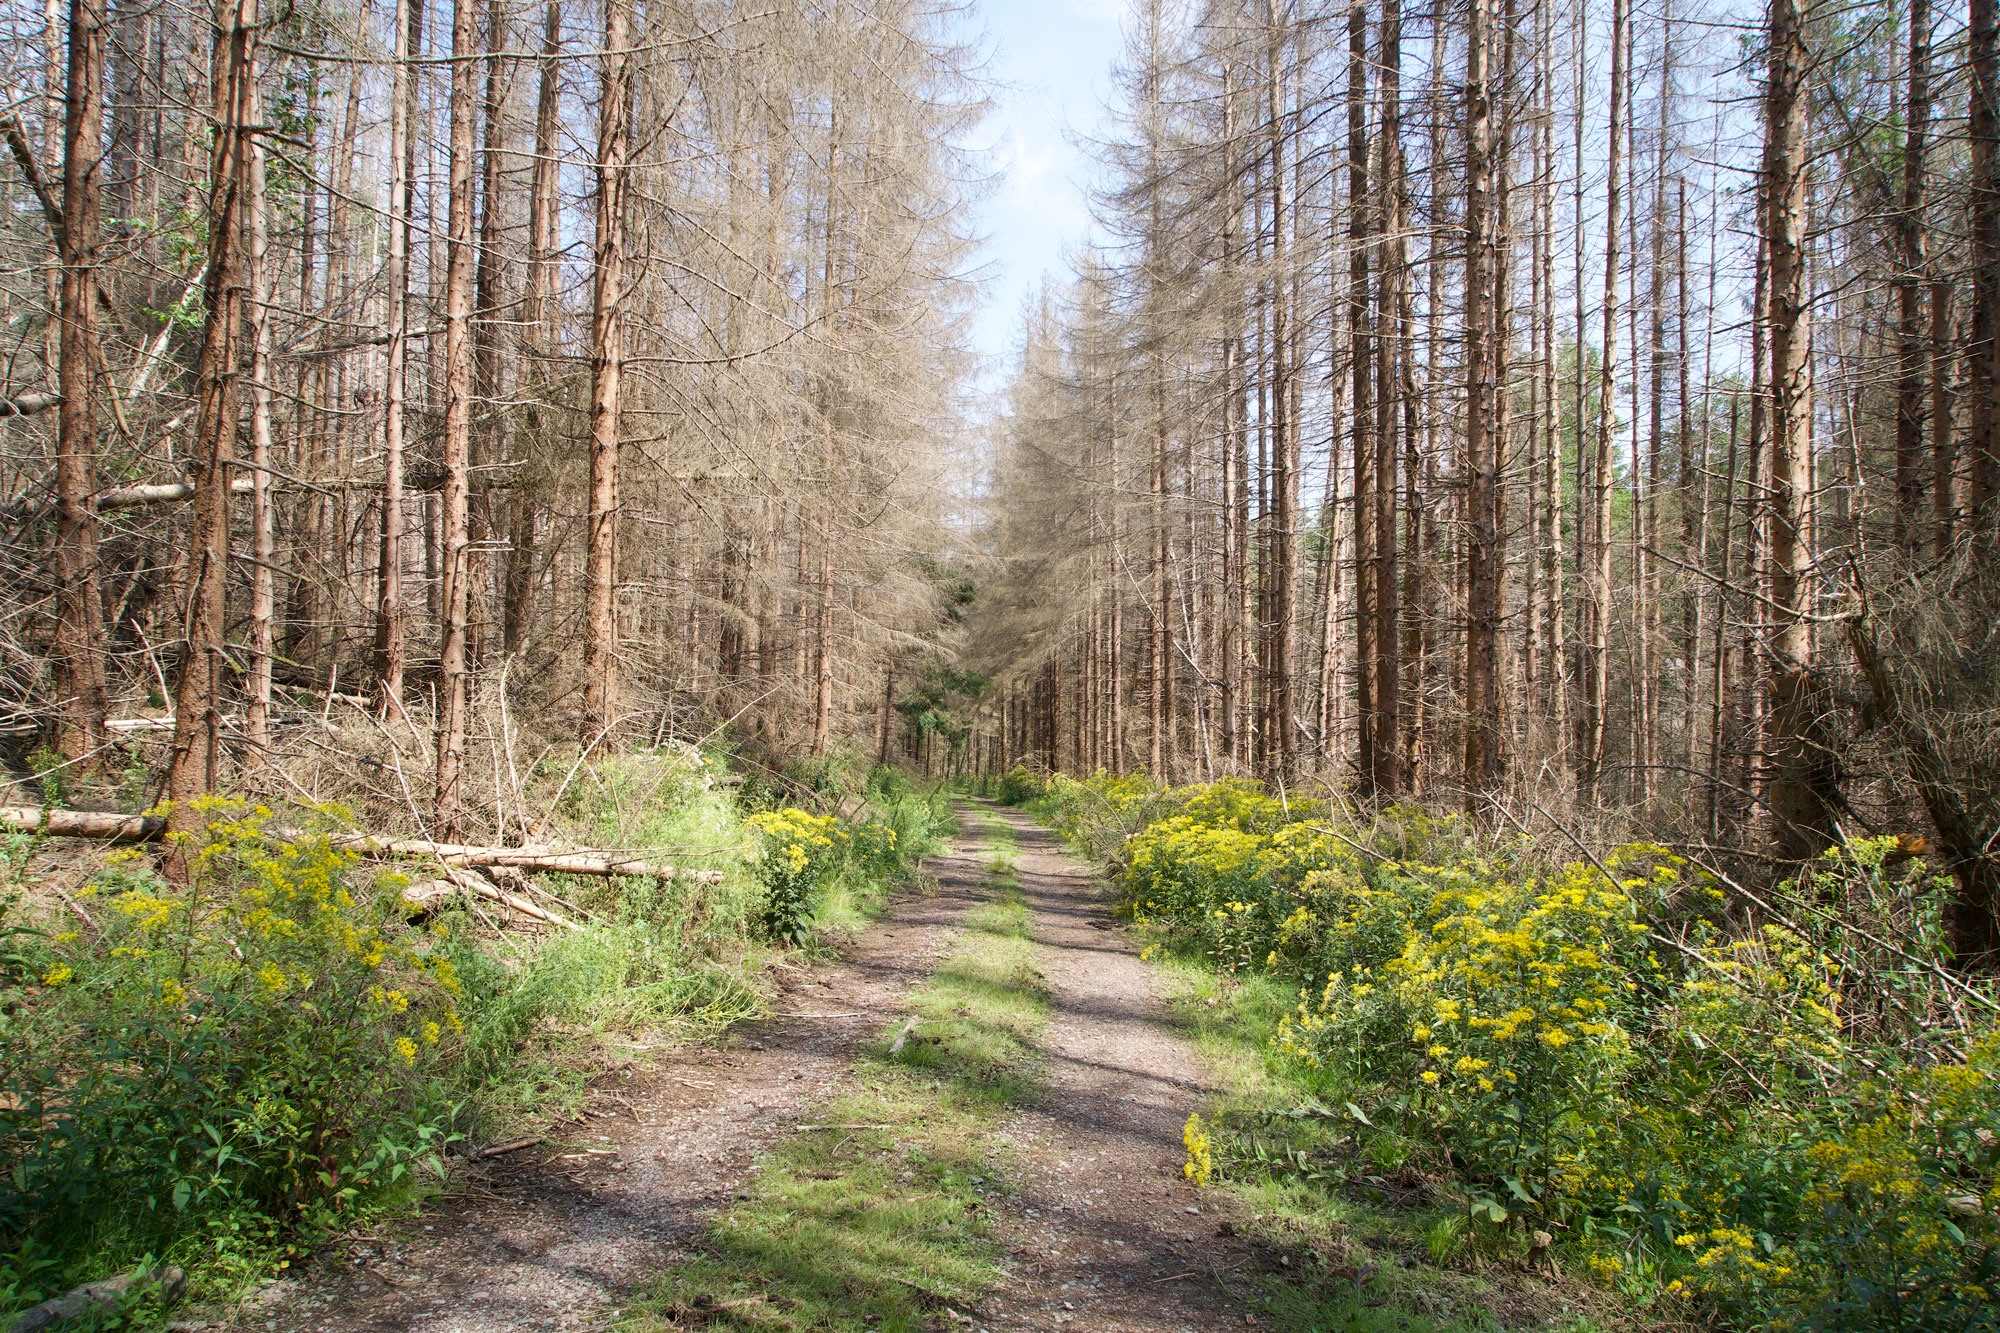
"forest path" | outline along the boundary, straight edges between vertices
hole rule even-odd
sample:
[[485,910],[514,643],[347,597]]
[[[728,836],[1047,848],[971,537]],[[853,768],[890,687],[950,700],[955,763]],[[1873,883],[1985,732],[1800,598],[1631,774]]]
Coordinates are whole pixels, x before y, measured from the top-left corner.
[[901,894],[883,918],[851,942],[837,963],[790,970],[773,1019],[736,1026],[725,1045],[689,1045],[658,1064],[593,1079],[587,1123],[558,1126],[545,1143],[475,1165],[470,1192],[444,1200],[413,1223],[384,1227],[381,1238],[349,1242],[294,1277],[268,1284],[221,1325],[232,1329],[311,1330],[327,1333],[511,1333],[604,1327],[645,1282],[690,1256],[707,1220],[747,1182],[754,1160],[840,1090],[858,1050],[899,1014],[902,997],[925,978],[950,947],[965,913],[991,894],[976,822],[967,832],[924,866],[938,892]]
[[1183,1127],[1211,1090],[1193,1046],[1169,1025],[1158,975],[1112,915],[1104,884],[1048,831],[1014,810],[991,808],[1015,830],[1017,875],[1033,915],[1039,964],[1051,994],[1051,1016],[1042,1040],[1046,1094],[1037,1106],[1014,1113],[1007,1130],[1020,1156],[1019,1202],[1011,1210],[1013,1273],[976,1311],[981,1326],[999,1330],[1118,1330],[1122,1333],[1208,1333],[1224,1327],[1254,1327],[1261,1322],[1250,1310],[1256,1286],[1246,1275],[1268,1267],[1263,1255],[1234,1236],[1212,1199],[1184,1179]]

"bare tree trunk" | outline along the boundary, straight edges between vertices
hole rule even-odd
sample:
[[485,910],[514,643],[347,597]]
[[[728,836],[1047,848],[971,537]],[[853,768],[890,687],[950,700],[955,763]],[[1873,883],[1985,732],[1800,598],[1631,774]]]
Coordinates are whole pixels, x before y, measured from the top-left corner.
[[58,409],[56,472],[57,528],[54,562],[57,589],[55,653],[60,726],[58,748],[65,759],[81,759],[103,744],[108,703],[103,656],[102,606],[99,594],[98,519],[89,499],[98,482],[94,384],[99,355],[95,325],[95,291],[98,260],[105,33],[105,0],[70,0],[67,90],[64,117],[64,168],[61,224],[56,239],[61,266],[58,361],[62,399]]
[[1489,0],[1472,0],[1468,12],[1466,118],[1467,150],[1466,289],[1467,395],[1466,458],[1469,492],[1467,563],[1468,609],[1465,673],[1466,715],[1464,781],[1469,792],[1487,790],[1499,781],[1501,765],[1500,713],[1497,675],[1500,597],[1498,476],[1504,427],[1498,413],[1494,319],[1497,246],[1493,185],[1491,95],[1488,46]]
[[1805,73],[1810,63],[1798,0],[1770,0],[1770,69],[1765,93],[1764,228],[1769,270],[1769,343],[1772,414],[1769,476],[1771,599],[1775,622],[1767,644],[1772,702],[1767,743],[1771,772],[1770,801],[1780,848],[1790,860],[1815,856],[1836,838],[1834,788],[1837,778],[1833,756],[1823,737],[1824,692],[1814,682],[1811,620],[1813,557],[1809,529],[1812,434],[1812,373],[1805,247],[1807,186]]
[[1993,544],[2000,498],[2000,377],[2000,4],[1993,0],[1970,0],[1969,33],[1970,100],[1967,129],[1971,159],[1970,254],[1974,293],[1970,336],[1966,349],[1971,487],[1968,511],[1977,541]]
[[475,0],[455,0],[453,8],[452,68],[449,108],[447,263],[445,292],[444,413],[441,456],[444,478],[441,494],[441,629],[433,837],[453,841],[460,831],[467,700],[467,618],[471,573],[468,501],[472,396],[472,290],[475,262],[472,185],[475,62],[470,58],[476,45]]
[[[175,697],[176,723],[166,788],[177,830],[201,822],[188,803],[214,789],[219,779],[231,468],[234,461],[246,273],[242,238],[254,110],[252,77],[257,24],[256,0],[229,0],[217,15],[215,42],[214,141],[210,171],[211,191],[206,220],[209,238],[203,343],[197,365],[198,424],[192,446],[196,482],[188,563],[187,609],[181,644],[181,673]],[[173,874],[185,873],[178,854],[168,864]]]
[[1896,221],[1901,272],[1895,278],[1899,315],[1896,437],[1894,459],[1896,499],[1894,536],[1897,546],[1908,554],[1917,550],[1922,466],[1926,444],[1923,424],[1925,383],[1929,353],[1923,296],[1928,277],[1924,212],[1927,183],[1927,142],[1931,109],[1929,82],[1930,48],[1930,0],[1911,0],[1909,63],[1901,206]]
[[1401,0],[1383,0],[1378,52],[1380,108],[1377,138],[1380,151],[1378,186],[1384,244],[1380,251],[1376,328],[1377,414],[1373,468],[1374,527],[1373,582],[1375,660],[1373,664],[1374,756],[1371,785],[1379,796],[1395,796],[1402,788],[1400,705],[1399,576],[1397,517],[1398,409],[1406,403],[1400,366],[1403,343],[1403,294],[1407,280],[1407,253],[1402,231],[1403,160],[1401,146]]
[[584,739],[608,738],[618,719],[620,704],[617,623],[615,611],[616,553],[619,504],[620,400],[624,350],[623,303],[627,165],[633,93],[629,67],[630,15],[626,0],[607,0],[600,96],[592,337],[592,386],[590,410],[590,488],[587,539]]
[[1618,292],[1622,206],[1622,162],[1629,92],[1625,53],[1629,0],[1613,0],[1612,60],[1608,144],[1605,283],[1602,316],[1602,338],[1592,481],[1594,490],[1591,581],[1592,611],[1590,661],[1585,683],[1582,785],[1586,792],[1595,792],[1604,768],[1610,661],[1609,630],[1613,607],[1611,531],[1613,508],[1612,437],[1614,418]]
[[[554,3],[547,6],[538,91],[536,133],[529,208],[529,270],[523,311],[524,355],[531,359],[529,372],[538,387],[546,378],[540,357],[546,352],[547,325],[554,297],[557,194],[557,93],[560,10]],[[517,476],[510,507],[509,548],[504,576],[503,651],[511,655],[521,650],[532,624],[534,567],[536,556],[536,486]],[[526,413],[526,432],[532,447],[542,448],[541,433],[548,428],[545,411],[537,404]],[[722,656],[731,673],[741,665],[726,647]],[[725,633],[741,640],[735,621],[724,616]],[[732,537],[725,539],[724,565],[738,546]],[[518,471],[535,477],[533,459]]]
[[[261,140],[252,137],[248,145],[248,309],[251,331],[252,552],[250,622],[251,639],[247,664],[244,765],[251,768],[263,764],[269,752],[274,638],[276,553],[272,465],[271,348],[269,226],[265,155]],[[249,119],[252,124],[262,123],[257,89],[258,65],[253,62],[249,74]]]
[[394,19],[394,67],[391,102],[389,231],[384,279],[387,290],[387,347],[384,398],[384,476],[376,598],[375,667],[381,712],[386,716],[401,716],[406,648],[402,577],[403,500],[410,224],[411,109],[414,96],[412,71],[411,0],[396,0]]
[[[1376,470],[1375,417],[1373,398],[1376,338],[1371,326],[1369,252],[1371,225],[1368,173],[1367,12],[1365,0],[1356,0],[1348,12],[1347,148],[1349,277],[1346,301],[1349,333],[1354,521],[1353,532],[1358,769],[1363,791],[1372,793],[1380,762],[1378,751],[1383,745],[1393,748],[1395,736],[1378,737],[1377,697],[1380,689],[1378,635],[1378,509],[1374,492]],[[1322,538],[1331,546],[1331,529]]]

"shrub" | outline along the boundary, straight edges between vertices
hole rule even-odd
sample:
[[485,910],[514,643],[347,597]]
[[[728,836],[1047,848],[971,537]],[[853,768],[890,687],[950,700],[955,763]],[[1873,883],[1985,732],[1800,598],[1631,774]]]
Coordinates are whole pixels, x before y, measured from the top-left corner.
[[451,1134],[455,1108],[440,1074],[460,1049],[459,985],[452,964],[423,938],[385,929],[373,906],[349,890],[351,859],[322,836],[278,843],[263,834],[268,811],[205,798],[200,831],[180,836],[192,875],[184,888],[129,868],[105,878],[95,893],[104,939],[88,949],[74,932],[44,939],[30,968],[34,995],[0,1023],[0,1251],[127,1257],[170,1250],[199,1228],[221,1254],[247,1253],[299,1227],[325,1225],[363,1198],[398,1184],[419,1159],[439,1152]]
[[[1858,840],[1768,893],[1798,908],[1788,917],[1750,899],[1725,916],[1726,894],[1664,848],[1633,844],[1596,863],[1541,870],[1528,840],[1475,844],[1457,819],[1394,806],[1365,827],[1331,828],[1322,809],[1279,802],[1247,782],[1137,791],[1108,779],[1009,778],[1036,811],[1086,845],[1134,817],[1113,854],[1128,907],[1166,947],[1199,954],[1221,970],[1267,972],[1302,986],[1270,1049],[1274,1070],[1312,1098],[1347,1099],[1393,1121],[1370,1142],[1408,1142],[1456,1176],[1464,1227],[1557,1224],[1599,1280],[1706,1305],[1736,1325],[1786,1329],[2000,1329],[2000,1025],[1968,1026],[1972,1005],[2000,1008],[1949,976],[1942,925],[1947,886],[1914,861],[1897,869],[1895,838]],[[1218,1125],[1202,1124],[1203,1169],[1281,1170],[1261,1151],[1235,1161]]]
[[812,939],[811,920],[819,894],[841,866],[851,837],[833,817],[815,815],[792,806],[752,815],[744,822],[761,836],[760,873],[766,892],[761,925],[769,938],[801,947]]

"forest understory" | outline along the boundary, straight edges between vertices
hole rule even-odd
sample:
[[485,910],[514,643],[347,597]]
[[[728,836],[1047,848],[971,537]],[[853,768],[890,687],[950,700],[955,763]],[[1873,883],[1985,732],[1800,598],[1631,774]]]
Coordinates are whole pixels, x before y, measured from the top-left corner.
[[0,15],[0,1315],[304,1327],[1178,1328],[1990,1330],[2000,1325],[2000,84],[1997,0],[1349,0],[1128,0],[1102,124],[1074,137],[1089,227],[997,350],[979,321],[1006,106],[979,9],[942,1],[44,0]]

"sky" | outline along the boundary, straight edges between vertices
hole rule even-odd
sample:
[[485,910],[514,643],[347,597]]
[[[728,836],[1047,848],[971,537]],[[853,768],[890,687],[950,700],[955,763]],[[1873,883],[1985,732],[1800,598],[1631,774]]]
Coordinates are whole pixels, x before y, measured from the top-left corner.
[[990,55],[986,68],[995,107],[972,138],[996,176],[990,194],[975,207],[975,227],[985,239],[986,290],[973,327],[974,346],[986,363],[980,386],[989,390],[1002,386],[1017,356],[1022,313],[1045,276],[1059,281],[1067,270],[1066,257],[1090,237],[1091,223],[1086,194],[1091,168],[1087,152],[1077,144],[1104,125],[1114,66],[1121,53],[1121,27],[1127,0],[975,0],[961,20]]

